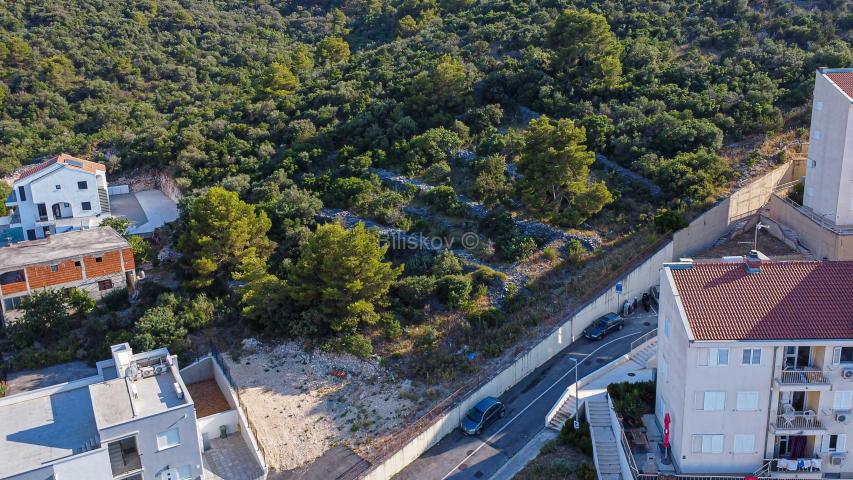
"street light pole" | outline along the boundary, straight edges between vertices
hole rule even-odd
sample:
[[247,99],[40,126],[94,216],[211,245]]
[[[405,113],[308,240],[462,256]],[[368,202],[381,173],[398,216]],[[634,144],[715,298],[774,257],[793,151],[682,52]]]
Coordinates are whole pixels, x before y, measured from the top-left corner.
[[573,425],[574,429],[577,430],[580,428],[579,415],[579,403],[578,380],[578,371],[579,361],[575,358],[571,358],[575,365],[574,367],[575,371],[575,400],[576,408]]

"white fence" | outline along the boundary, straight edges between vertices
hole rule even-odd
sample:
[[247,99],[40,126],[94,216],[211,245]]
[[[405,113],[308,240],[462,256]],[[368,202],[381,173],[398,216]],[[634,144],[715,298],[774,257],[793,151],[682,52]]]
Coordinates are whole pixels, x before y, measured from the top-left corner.
[[107,189],[109,195],[130,194],[130,189],[129,185],[109,185]]

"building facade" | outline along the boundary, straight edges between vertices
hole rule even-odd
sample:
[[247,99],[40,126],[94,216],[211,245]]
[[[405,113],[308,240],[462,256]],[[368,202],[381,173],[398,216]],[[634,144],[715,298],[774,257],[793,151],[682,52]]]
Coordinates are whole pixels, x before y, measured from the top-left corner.
[[669,414],[672,458],[680,473],[747,474],[768,470],[771,476],[794,476],[798,478],[849,478],[853,473],[853,461],[848,454],[847,438],[853,431],[853,288],[853,262],[768,262],[757,254],[742,259],[727,258],[725,262],[703,263],[684,262],[668,264],[662,269],[658,337],[656,418],[662,425]]
[[74,231],[52,235],[40,240],[20,242],[0,249],[0,297],[4,322],[12,321],[18,317],[18,307],[23,299],[35,291],[46,289],[57,289],[61,290],[80,289],[97,299],[119,288],[127,287],[131,291],[135,284],[135,263],[130,243],[110,227],[97,227],[91,229]]
[[193,400],[178,370],[177,359],[164,348],[134,355],[128,343],[112,346],[112,359],[98,363],[98,376],[20,394],[0,399],[0,443],[0,479],[29,480],[195,480],[204,478],[202,450]]
[[19,241],[24,239],[33,240],[44,238],[47,233],[58,233],[97,225],[101,216],[110,214],[110,208],[104,164],[76,158],[66,154],[59,154],[21,172],[13,184],[13,189],[5,203],[10,212],[8,229],[3,232],[5,243]]

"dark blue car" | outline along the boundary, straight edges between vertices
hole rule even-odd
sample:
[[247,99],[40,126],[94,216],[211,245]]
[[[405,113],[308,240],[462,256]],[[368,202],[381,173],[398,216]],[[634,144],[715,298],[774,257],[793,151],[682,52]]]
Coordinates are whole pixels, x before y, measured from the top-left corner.
[[612,312],[598,318],[588,327],[583,332],[583,336],[590,340],[599,340],[609,333],[622,329],[624,325],[624,319],[617,314]]
[[493,397],[486,397],[475,405],[463,418],[461,422],[460,427],[464,434],[471,435],[478,435],[482,432],[484,428],[495,420],[504,416],[505,412],[505,407],[499,400]]

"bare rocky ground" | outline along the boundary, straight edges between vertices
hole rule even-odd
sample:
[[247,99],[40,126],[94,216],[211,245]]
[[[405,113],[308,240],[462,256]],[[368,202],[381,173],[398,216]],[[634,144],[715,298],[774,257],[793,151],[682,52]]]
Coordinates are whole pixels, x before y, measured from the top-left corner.
[[413,420],[436,398],[442,396],[443,392],[427,391],[425,387],[395,378],[391,372],[372,360],[362,360],[347,354],[319,352],[306,353],[299,342],[289,342],[275,346],[262,344],[254,339],[245,339],[243,352],[238,359],[226,358],[233,377],[238,386],[243,407],[254,425],[271,467],[279,471],[297,468],[311,462],[331,448],[343,445],[359,451],[384,436],[400,430],[404,424]]

